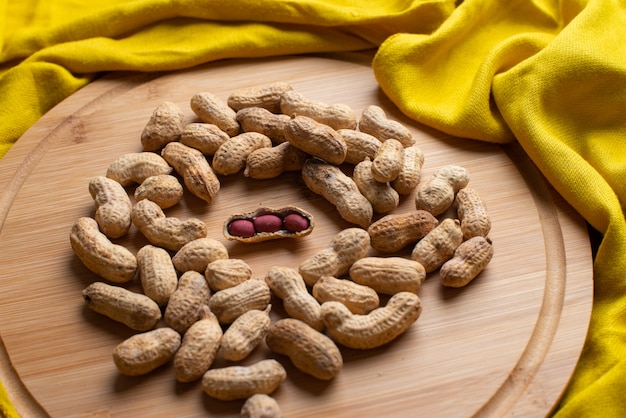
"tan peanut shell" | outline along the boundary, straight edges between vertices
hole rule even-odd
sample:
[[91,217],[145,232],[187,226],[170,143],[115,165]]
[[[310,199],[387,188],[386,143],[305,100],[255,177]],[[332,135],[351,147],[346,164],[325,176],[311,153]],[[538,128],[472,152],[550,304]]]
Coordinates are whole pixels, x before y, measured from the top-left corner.
[[426,210],[437,216],[446,211],[454,202],[455,195],[459,190],[467,185],[469,181],[469,173],[465,167],[450,165],[439,168],[432,176],[428,182],[418,187],[416,192],[415,199],[416,208]]
[[457,192],[454,204],[457,209],[457,216],[460,221],[464,239],[467,240],[473,237],[478,236],[487,237],[491,228],[491,221],[484,200],[474,188],[465,187]]
[[238,317],[227,329],[224,333],[221,344],[220,351],[223,358],[229,361],[240,361],[248,357],[253,350],[262,342],[270,327],[271,322],[269,314],[272,305],[268,305],[265,310],[251,310]]
[[421,178],[421,172],[425,157],[421,149],[415,145],[404,148],[402,169],[395,180],[391,181],[391,186],[401,195],[407,195],[413,192],[418,185]]
[[321,317],[321,308],[320,304],[308,291],[306,284],[304,280],[297,270],[286,267],[280,267],[276,266],[269,269],[265,277],[265,281],[274,295],[282,299],[284,308],[288,315],[293,318],[298,319],[320,332],[324,327]]
[[386,305],[378,308],[365,315],[354,315],[340,302],[327,302],[322,305],[322,315],[330,337],[339,344],[349,348],[358,349],[372,349],[386,344],[392,341],[407,330],[420,316],[422,310],[421,299],[413,292],[401,292],[392,296]]
[[400,214],[390,214],[383,217],[371,224],[367,230],[371,238],[371,244],[374,249],[386,253],[392,253],[400,250],[408,245],[416,242],[422,238],[438,225],[439,221],[430,212],[423,210],[417,210],[406,213]]
[[167,217],[161,208],[155,203],[149,200],[141,200],[134,205],[131,215],[133,223],[148,240],[152,244],[173,251],[177,251],[189,242],[206,236],[207,232],[207,228],[203,221],[197,218],[190,218],[183,220],[173,217]]
[[215,94],[208,92],[202,92],[194,94],[190,100],[190,106],[192,110],[203,122],[213,124],[217,126],[231,137],[237,135],[240,131],[240,127],[236,119],[236,114],[235,110],[231,109],[226,102],[222,100]]
[[172,258],[173,263],[176,269],[180,272],[184,272],[193,270],[204,274],[209,263],[215,261],[229,258],[228,250],[221,242],[213,238],[203,237],[188,242],[178,250]]
[[347,150],[344,162],[356,165],[367,158],[373,160],[382,143],[378,138],[363,132],[353,129],[341,129],[337,131],[341,136],[346,144]]
[[220,146],[213,157],[212,166],[215,172],[222,175],[231,175],[244,170],[248,156],[254,151],[263,148],[272,148],[272,143],[270,138],[263,134],[255,132],[245,132],[231,138]]
[[[235,240],[246,243],[253,243],[285,238],[302,238],[311,234],[315,226],[315,219],[311,213],[297,206],[288,206],[280,208],[260,207],[250,212],[239,213],[231,215],[225,220],[223,228],[223,234],[226,239],[231,240]],[[300,231],[292,232],[283,227],[274,232],[258,232],[252,236],[248,237],[237,236],[230,233],[228,229],[229,224],[234,221],[240,219],[244,219],[253,220],[254,218],[269,214],[276,215],[281,218],[285,218],[291,214],[296,214],[302,217],[308,221],[308,227]]]
[[302,372],[321,380],[331,380],[340,372],[343,366],[343,359],[341,353],[336,345],[330,338],[301,321],[293,318],[285,318],[274,323],[270,328],[265,339],[267,345],[273,352],[288,356],[295,367]]
[[220,182],[204,155],[200,151],[177,142],[169,143],[161,152],[163,158],[183,177],[183,182],[188,190],[194,195],[210,204],[214,201],[220,189]]
[[333,276],[338,277],[347,274],[353,263],[367,254],[370,248],[370,238],[368,233],[364,229],[353,227],[355,228],[347,228],[337,233],[330,242],[327,248],[322,249],[300,263],[298,271],[305,281],[307,285],[312,286],[323,276]]
[[133,292],[124,288],[107,284],[102,282],[94,282],[82,291],[82,296],[85,301],[87,306],[92,310],[113,320],[124,324],[130,328],[137,331],[146,331],[154,327],[161,318],[161,312],[158,304],[148,297],[142,294]]
[[150,245],[146,245],[137,252],[137,257],[139,276],[144,294],[149,297],[161,306],[165,306],[176,289],[178,285],[178,277],[170,256],[168,252],[162,248]]
[[280,105],[282,114],[292,115],[295,114],[305,116],[313,119],[334,129],[355,129],[357,125],[356,117],[353,110],[347,105],[343,104],[330,104],[310,99],[295,90],[283,92],[281,98]]
[[176,177],[171,175],[157,175],[146,178],[135,190],[134,195],[136,201],[147,199],[154,202],[163,209],[169,208],[177,204],[182,198],[184,193],[184,189]]
[[282,365],[277,361],[273,359],[265,359],[257,362],[249,366],[233,366],[208,370],[203,376],[202,381],[202,385],[206,394],[213,398],[226,401],[240,399],[246,399],[256,394],[270,394],[275,391],[278,387],[286,378],[286,372]]
[[323,197],[328,201],[335,206],[341,217],[348,222],[367,228],[371,222],[373,215],[373,209],[371,204],[360,192],[353,179],[345,174],[340,168],[317,159],[310,159],[305,162],[302,171],[302,177],[307,187],[313,192]]
[[321,303],[332,301],[337,301],[343,303],[353,314],[365,314],[379,307],[380,301],[377,292],[372,288],[358,284],[350,280],[341,279],[331,276],[323,276],[312,286],[312,295]]
[[217,355],[223,336],[222,328],[214,314],[212,314],[207,306],[203,305],[201,309],[199,319],[188,328],[183,336],[182,342],[173,359],[173,366],[176,378],[180,382],[191,382],[200,379],[203,375],[212,365]]
[[390,182],[396,179],[402,170],[404,161],[404,149],[401,143],[394,139],[386,139],[379,148],[371,164],[371,173],[373,178],[380,182]]
[[285,138],[290,144],[306,153],[319,158],[333,165],[338,165],[344,162],[347,151],[347,147],[342,137],[336,130],[329,126],[306,116],[294,115],[285,125],[284,130]]
[[114,348],[113,355],[114,363],[120,373],[129,376],[137,376],[144,375],[169,362],[172,358],[180,346],[181,342],[181,336],[175,331],[169,328],[159,328],[157,329],[134,335],[123,341]]
[[423,266],[418,262],[401,257],[365,257],[356,261],[352,266],[349,273],[351,279],[356,283],[370,288],[381,294],[393,295],[400,292],[409,292],[418,293],[426,277],[426,272]]
[[259,107],[248,107],[237,111],[236,118],[244,132],[257,132],[265,135],[271,139],[273,143],[277,144],[285,142],[284,128],[286,124],[291,118],[289,115],[281,114],[276,114],[266,109]]
[[411,259],[421,264],[425,269],[428,274],[437,269],[446,261],[451,258],[454,252],[463,240],[463,236],[458,219],[446,218],[417,243],[411,253]]
[[371,105],[363,110],[358,126],[359,130],[375,137],[384,142],[388,139],[392,138],[398,140],[405,148],[413,145],[414,141],[410,130],[399,122],[387,118],[387,117],[382,107]]
[[95,218],[101,231],[111,239],[119,238],[127,234],[131,225],[131,215],[132,204],[125,189],[116,181],[104,176],[95,176],[90,179],[88,188],[96,207]]
[[282,413],[277,401],[271,396],[263,394],[255,394],[246,400],[241,408],[240,415],[241,418],[281,418]]
[[108,237],[99,230],[97,222],[92,218],[86,217],[81,217],[73,224],[70,234],[70,242],[73,251],[85,266],[90,270],[106,280],[116,283],[125,283],[133,279],[137,271],[137,263],[136,256],[123,246],[115,244],[108,239]]
[[211,295],[210,290],[203,275],[194,271],[187,271],[181,275],[176,291],[172,294],[165,309],[163,317],[165,323],[170,327],[182,334],[194,323],[200,318],[202,306],[207,304]]
[[460,244],[457,248],[452,258],[445,262],[440,269],[440,278],[442,286],[453,287],[457,288],[465,286],[471,282],[487,265],[491,261],[494,251],[490,239],[482,236],[475,236]]
[[246,108],[250,108],[254,107],[261,108],[273,113],[279,113],[280,109],[281,97],[284,92],[292,90],[292,86],[284,82],[275,82],[265,85],[238,89],[233,91],[227,99],[227,104],[233,109],[237,111]]
[[305,161],[311,156],[288,142],[283,142],[273,147],[267,148],[262,148],[254,151],[248,155],[244,172],[244,176],[255,179],[263,179],[274,178],[285,172],[301,170]]
[[148,122],[144,128],[141,135],[141,143],[145,151],[158,151],[168,143],[179,140],[185,124],[185,115],[178,105],[169,101],[165,101],[157,106],[154,110]]
[[137,153],[129,153],[121,155],[112,162],[107,169],[106,176],[118,182],[125,187],[134,184],[141,184],[146,178],[156,175],[172,173],[173,169],[164,158],[158,154],[151,152],[139,152]]
[[180,142],[187,146],[198,150],[203,154],[209,156],[213,156],[219,147],[230,138],[228,134],[215,125],[210,123],[201,123],[197,122],[188,124],[185,126],[181,134]]
[[374,212],[381,213],[387,213],[392,211],[398,207],[399,203],[399,194],[392,188],[388,182],[378,182],[372,175],[372,162],[367,158],[356,165],[353,172],[353,179],[359,190],[368,200],[372,205]]
[[226,258],[224,259],[218,259],[213,261],[208,264],[205,270],[205,278],[211,290],[218,291],[226,289],[237,285],[251,278],[252,276],[252,269],[243,259]]
[[238,317],[250,310],[264,310],[269,304],[271,297],[271,292],[265,281],[258,279],[249,279],[235,286],[219,291],[212,295],[209,301],[209,306],[222,324],[230,324]]

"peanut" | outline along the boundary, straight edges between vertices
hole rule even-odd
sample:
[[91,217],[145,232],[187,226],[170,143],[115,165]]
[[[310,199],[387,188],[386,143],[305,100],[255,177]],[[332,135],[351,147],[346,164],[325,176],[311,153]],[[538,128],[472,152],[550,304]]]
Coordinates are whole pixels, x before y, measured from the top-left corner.
[[409,292],[399,292],[392,296],[384,307],[380,307],[365,315],[354,315],[342,303],[333,301],[322,304],[322,315],[329,334],[337,343],[349,348],[360,349],[372,349],[386,344],[392,341],[407,330],[419,317],[422,310],[421,301],[415,293]]
[[347,151],[347,147],[344,140],[336,130],[331,127],[306,116],[299,115],[295,115],[285,124],[284,133],[286,139],[290,144],[306,153],[319,158],[333,165],[338,165],[344,162]]
[[251,310],[238,317],[226,330],[222,339],[220,350],[223,358],[229,361],[240,361],[244,359],[262,342],[270,327],[271,322],[269,314],[272,305],[268,305],[265,310]]
[[270,138],[263,134],[255,132],[245,132],[231,138],[220,146],[213,157],[213,168],[216,173],[223,175],[229,175],[237,173],[245,169],[247,157],[254,151],[263,148],[272,148],[272,143]]
[[372,205],[374,212],[381,213],[386,213],[391,211],[398,207],[399,203],[399,194],[386,182],[380,182],[375,179],[372,174],[372,163],[367,156],[366,159],[356,165],[353,172],[353,179],[359,190],[368,200]]
[[230,138],[228,134],[220,129],[218,126],[208,123],[196,123],[187,124],[183,129],[180,140],[181,143],[187,146],[198,150],[205,155],[210,156],[214,155],[219,147]]
[[114,363],[120,373],[129,376],[137,376],[144,375],[169,362],[177,351],[181,344],[181,336],[175,331],[169,328],[159,328],[154,330],[134,335],[130,337],[115,347],[113,353],[113,357]]
[[185,116],[182,110],[174,102],[165,101],[156,107],[151,116],[141,135],[141,143],[145,151],[158,151],[168,143],[179,140],[184,127],[185,120]]
[[245,399],[257,394],[269,394],[275,391],[278,387],[286,378],[286,371],[280,363],[272,359],[265,359],[257,362],[249,366],[233,366],[216,369],[210,369],[203,375],[202,384],[204,390],[206,394],[213,398],[226,401],[240,399]]
[[141,200],[134,205],[131,215],[133,223],[148,240],[151,244],[168,249],[176,252],[186,244],[196,239],[205,237],[207,233],[206,225],[200,219],[194,218],[183,220],[173,217],[166,217],[162,209],[155,203],[149,200]]
[[305,162],[302,171],[302,177],[307,187],[313,192],[323,197],[335,206],[341,217],[348,222],[367,228],[371,222],[373,214],[373,209],[371,203],[361,194],[352,178],[343,173],[340,168],[317,159],[310,159]]
[[398,251],[410,244],[416,242],[422,238],[438,225],[439,221],[429,212],[422,210],[416,210],[408,213],[400,214],[390,214],[381,218],[369,226],[368,231],[371,238],[371,244],[374,249],[386,253],[390,253]]
[[307,285],[312,286],[323,276],[328,275],[338,277],[347,274],[353,263],[367,254],[370,248],[370,239],[369,234],[365,230],[358,228],[347,228],[337,233],[330,242],[327,248],[322,249],[305,260],[300,265],[298,271],[305,281]]
[[244,88],[233,91],[229,96],[226,103],[234,110],[239,111],[242,109],[255,107],[265,109],[273,113],[280,113],[280,107],[281,97],[284,92],[292,90],[292,88],[289,84],[282,82],[277,82],[257,87]]
[[307,158],[309,158],[309,154],[295,147],[288,142],[284,142],[276,146],[269,148],[262,148],[254,151],[248,155],[244,172],[244,176],[255,179],[263,179],[274,178],[287,171],[297,171],[301,170]]
[[174,356],[173,365],[176,378],[179,382],[191,382],[200,379],[213,363],[219,350],[223,335],[222,329],[215,315],[210,312],[208,306],[203,305],[201,309],[199,319],[188,328],[183,337],[182,342],[178,350]]
[[192,110],[203,122],[213,124],[232,137],[236,135],[240,132],[240,127],[236,119],[236,112],[228,106],[229,105],[213,93],[207,92],[201,92],[192,96],[190,102],[190,106]]
[[263,108],[257,107],[248,107],[237,111],[236,118],[244,132],[257,132],[265,135],[271,139],[273,143],[282,143],[286,141],[284,133],[285,124],[292,118],[288,115],[282,114],[275,114]]
[[482,236],[475,236],[460,244],[455,251],[453,257],[442,265],[440,269],[440,276],[441,284],[448,287],[463,287],[472,281],[487,265],[493,257],[493,248],[490,239]]
[[459,221],[456,219],[446,218],[433,229],[423,238],[416,244],[411,253],[411,259],[421,264],[425,269],[427,273],[434,271],[452,256],[454,252],[463,240],[463,235],[461,230]]
[[339,373],[343,366],[343,359],[338,348],[330,338],[301,321],[293,318],[286,318],[278,321],[271,326],[265,338],[266,344],[273,352],[288,356],[295,367],[304,373],[321,380],[331,380]]
[[223,230],[223,234],[226,239],[250,243],[283,238],[301,238],[307,236],[312,232],[315,225],[313,215],[301,208],[294,206],[289,206],[281,208],[275,208],[261,207],[252,212],[231,215],[225,221]]
[[170,256],[168,252],[161,248],[150,245],[146,245],[137,252],[137,258],[140,281],[145,295],[149,297],[161,306],[165,306],[176,289],[178,284],[178,277]]
[[420,148],[414,145],[404,148],[402,169],[395,180],[392,181],[391,185],[400,195],[407,195],[413,192],[419,183],[421,176],[421,172],[424,161],[424,154]]
[[121,287],[111,285],[101,282],[94,282],[82,291],[82,296],[90,309],[115,321],[122,323],[132,329],[138,331],[146,331],[154,327],[161,318],[161,312],[158,304],[148,297],[142,294],[136,293]]
[[147,199],[154,202],[163,209],[169,208],[177,204],[182,199],[184,192],[183,188],[177,178],[171,175],[157,175],[146,178],[135,190],[134,195],[136,201]]
[[130,200],[126,191],[118,182],[104,176],[97,176],[90,179],[88,188],[96,207],[95,218],[101,231],[110,238],[119,238],[127,234],[131,225],[131,219],[130,215],[132,207]]
[[367,158],[373,160],[382,143],[378,138],[363,132],[353,129],[341,129],[337,131],[341,136],[346,144],[347,150],[344,162],[356,165]]
[[205,272],[205,278],[210,288],[214,291],[218,291],[233,287],[245,281],[250,279],[252,275],[252,271],[250,267],[244,260],[229,258],[227,259],[220,259],[210,262],[207,266]]
[[137,153],[128,153],[119,157],[112,162],[107,169],[106,176],[118,182],[125,187],[134,184],[140,184],[147,178],[151,176],[163,174],[169,174],[174,170],[164,158],[159,155],[152,152],[141,152]]
[[419,263],[415,261],[400,257],[366,257],[356,261],[350,269],[349,274],[351,279],[356,283],[368,287],[381,294],[393,295],[400,292],[409,292],[418,293],[422,284],[426,277],[426,272],[423,266]]
[[190,241],[180,248],[172,258],[173,263],[176,269],[180,272],[184,272],[192,270],[197,272],[204,273],[208,264],[216,260],[229,259],[228,251],[224,245],[216,239],[204,237]]
[[401,143],[394,139],[388,139],[382,143],[372,161],[371,168],[372,177],[379,182],[390,182],[396,179],[402,170],[404,159],[404,149]]
[[203,275],[194,271],[187,271],[181,275],[176,291],[171,295],[163,316],[165,323],[170,327],[182,334],[194,323],[200,318],[202,306],[208,303],[211,294],[209,288]]
[[473,237],[478,236],[487,237],[491,228],[491,221],[487,211],[485,202],[475,189],[466,187],[458,191],[454,203],[457,209],[457,215],[460,221],[464,239],[467,240]]
[[380,301],[378,295],[375,290],[369,287],[361,285],[349,280],[340,279],[332,276],[323,276],[312,286],[312,295],[321,303],[332,301],[337,301],[343,303],[353,314],[366,314],[379,306]]
[[271,292],[265,281],[258,279],[250,279],[232,287],[217,292],[210,298],[209,303],[212,312],[214,312],[222,324],[229,324],[244,313],[250,310],[264,310],[269,304],[271,297]]
[[265,276],[265,281],[275,296],[282,299],[284,308],[288,315],[294,318],[302,321],[311,327],[319,331],[323,330],[324,325],[321,319],[321,307],[318,301],[308,292],[305,281],[300,274],[296,270],[286,267],[272,267]]
[[417,188],[415,199],[416,208],[426,210],[430,212],[435,216],[442,214],[451,206],[454,201],[455,195],[459,190],[467,185],[469,181],[469,172],[463,167],[450,165],[442,167],[435,172],[427,183],[422,185]]
[[133,279],[137,271],[137,263],[136,256],[124,247],[113,243],[99,230],[97,222],[93,219],[88,217],[81,217],[74,224],[71,229],[70,236],[70,241],[73,251],[87,268],[101,277],[109,281],[117,283],[124,283]]
[[281,96],[280,107],[283,114],[291,115],[296,114],[311,118],[334,129],[355,129],[357,125],[356,117],[352,109],[348,106],[344,104],[328,104],[307,98],[302,94],[294,90],[284,92]]
[[214,201],[220,189],[220,182],[205,157],[200,151],[177,142],[174,142],[167,145],[162,151],[163,158],[183,177],[183,181],[188,190],[194,195],[210,204]]
[[363,110],[358,126],[360,131],[371,135],[384,142],[388,139],[392,138],[398,140],[405,148],[413,145],[414,141],[410,130],[399,122],[388,119],[383,109],[379,106],[371,105]]
[[240,414],[241,418],[281,418],[281,410],[276,400],[268,395],[262,394],[255,394],[246,400],[241,410]]

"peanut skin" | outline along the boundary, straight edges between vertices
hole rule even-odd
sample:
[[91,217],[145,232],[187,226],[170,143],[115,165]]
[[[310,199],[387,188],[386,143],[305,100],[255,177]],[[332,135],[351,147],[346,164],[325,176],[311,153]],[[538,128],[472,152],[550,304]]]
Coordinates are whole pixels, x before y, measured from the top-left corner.
[[181,336],[175,331],[169,328],[159,328],[154,330],[134,335],[116,346],[113,352],[113,359],[116,366],[120,373],[129,376],[138,376],[146,374],[170,361],[180,346],[181,342]]
[[137,153],[128,153],[119,157],[112,162],[107,169],[106,176],[118,182],[125,187],[134,184],[140,184],[147,178],[151,176],[163,174],[169,174],[174,170],[164,158],[157,154],[152,152],[141,152]]
[[372,161],[371,170],[372,177],[376,180],[383,183],[395,180],[399,175],[402,170],[404,161],[404,149],[401,143],[394,139],[388,139],[383,142]]
[[125,283],[131,280],[135,277],[137,270],[137,261],[136,256],[123,246],[112,243],[99,229],[97,222],[93,219],[88,217],[81,217],[73,224],[70,234],[70,241],[73,251],[85,266],[91,271],[97,274],[107,280],[116,283]]
[[231,175],[244,170],[248,156],[254,151],[263,148],[272,148],[272,143],[269,137],[260,133],[254,132],[246,132],[231,138],[220,146],[213,158],[213,168],[216,173],[223,175]]
[[491,221],[487,211],[485,202],[475,189],[466,187],[457,192],[454,204],[457,209],[457,215],[460,221],[464,239],[467,240],[473,237],[478,236],[487,237],[491,228]]
[[271,297],[270,289],[264,281],[259,279],[249,279],[235,286],[216,292],[210,299],[209,304],[211,311],[215,313],[221,324],[230,324],[238,317],[250,310],[264,310],[269,304]]
[[307,187],[313,192],[323,197],[335,206],[341,217],[348,222],[367,228],[371,222],[373,215],[373,209],[371,204],[366,197],[361,194],[353,179],[343,173],[340,168],[317,159],[310,159],[305,162],[302,171],[302,177]]
[[169,101],[165,101],[159,105],[153,112],[141,135],[141,142],[145,151],[158,151],[168,143],[179,140],[184,127],[185,120],[185,116],[179,106],[174,103]]
[[273,143],[277,144],[285,142],[284,128],[286,124],[291,118],[289,115],[273,113],[261,107],[248,107],[237,111],[236,118],[244,132],[257,132],[265,135],[271,139]]
[[370,202],[374,211],[378,213],[387,213],[392,211],[399,206],[399,194],[386,182],[381,182],[375,179],[372,175],[372,163],[367,157],[365,160],[357,164],[353,172],[353,179],[359,190]]
[[256,394],[247,399],[242,407],[240,414],[241,418],[281,418],[282,415],[281,410],[276,400],[268,395],[260,394]]
[[372,288],[358,284],[350,280],[341,279],[331,276],[323,276],[312,286],[312,295],[321,303],[332,301],[337,301],[343,303],[353,314],[366,314],[374,309],[378,308],[380,301],[377,292]]
[[421,301],[415,293],[407,292],[401,292],[392,296],[386,306],[375,309],[366,315],[353,315],[342,303],[333,301],[322,304],[322,315],[329,334],[337,343],[349,348],[360,349],[372,349],[389,343],[407,330],[419,317],[422,310]]
[[343,138],[347,148],[345,162],[356,165],[367,158],[373,160],[382,143],[378,138],[363,132],[353,129],[341,129],[337,131]]
[[286,318],[278,321],[271,326],[265,340],[268,347],[275,353],[287,355],[296,368],[309,375],[321,380],[331,380],[339,373],[343,366],[343,359],[338,348],[330,338],[301,321],[293,318]]
[[184,192],[183,188],[177,178],[171,175],[157,175],[146,178],[135,190],[134,196],[136,201],[147,199],[154,202],[163,209],[169,208],[177,204],[182,199]]
[[95,218],[102,232],[110,238],[114,239],[119,238],[127,234],[131,225],[131,213],[132,205],[125,189],[116,181],[104,176],[97,176],[90,179],[88,188],[96,207]]
[[460,244],[456,250],[452,258],[444,263],[441,267],[440,272],[440,278],[442,286],[453,287],[457,288],[465,286],[471,282],[487,265],[491,260],[493,256],[493,247],[490,239],[480,236],[475,236]]
[[178,284],[178,277],[170,256],[168,252],[161,248],[150,245],[146,245],[137,252],[137,258],[139,275],[143,290],[145,294],[161,306],[165,306],[176,289]]
[[463,240],[463,235],[461,230],[459,221],[456,219],[446,218],[440,223],[416,244],[411,254],[411,259],[423,265],[427,273],[434,271],[452,256],[454,252]]
[[391,138],[395,139],[402,143],[403,147],[410,147],[414,142],[411,132],[407,127],[396,121],[388,119],[383,109],[379,106],[371,105],[364,109],[358,126],[360,131],[367,133],[377,138],[383,142]]
[[416,209],[426,210],[437,216],[443,213],[453,204],[456,193],[468,184],[469,180],[469,172],[464,167],[451,165],[442,167],[436,171],[428,182],[418,187],[415,198]]
[[187,146],[198,150],[205,155],[210,156],[214,155],[219,147],[230,138],[228,134],[223,131],[216,125],[208,123],[191,123],[186,125],[181,134],[180,142]]
[[280,82],[276,82],[256,87],[243,88],[233,91],[229,96],[226,103],[233,109],[237,111],[247,108],[261,108],[272,113],[279,113],[282,94],[293,89],[288,83]]
[[307,98],[302,94],[294,90],[290,90],[283,93],[281,97],[280,105],[282,114],[290,115],[297,114],[311,118],[334,129],[355,129],[357,125],[356,117],[353,111],[349,106],[342,104],[329,104]]
[[424,267],[418,262],[401,257],[366,257],[356,261],[349,270],[350,278],[356,283],[370,288],[381,294],[393,295],[400,292],[409,292],[418,293],[422,284],[427,276]]
[[210,262],[205,271],[205,278],[210,288],[214,291],[218,291],[233,287],[245,281],[250,279],[252,275],[252,271],[249,265],[242,259],[237,259],[230,258],[226,259],[220,259]]
[[254,151],[248,155],[244,172],[244,176],[255,179],[265,179],[277,177],[284,172],[301,170],[306,160],[310,155],[292,145],[288,142],[284,142],[276,146],[269,148],[261,148]]
[[172,258],[175,268],[180,272],[184,272],[192,270],[197,272],[204,273],[208,265],[213,261],[227,259],[229,258],[228,250],[221,242],[212,238],[204,237],[190,241],[180,248]]
[[176,291],[171,295],[163,316],[166,324],[180,333],[184,333],[190,326],[200,318],[201,312],[203,305],[207,304],[211,294],[210,290],[203,275],[194,271],[187,271],[181,275]]
[[347,147],[341,135],[331,127],[306,116],[296,115],[291,118],[285,125],[284,130],[285,137],[290,144],[306,153],[319,158],[333,165],[338,165],[344,162],[347,151]]
[[408,245],[416,242],[422,238],[438,225],[439,221],[431,213],[424,210],[417,210],[402,214],[390,214],[381,218],[369,226],[368,231],[371,238],[371,244],[374,249],[386,253],[392,253],[400,250]]
[[236,119],[236,114],[235,110],[231,109],[226,102],[222,100],[215,94],[208,92],[201,92],[192,96],[190,102],[190,106],[192,110],[203,122],[213,124],[217,126],[231,137],[237,135],[240,131],[240,127]]
[[270,394],[275,391],[278,387],[286,378],[286,371],[280,363],[272,359],[265,359],[257,362],[249,366],[233,366],[209,370],[202,376],[202,385],[206,394],[213,398],[226,401],[240,399],[246,399],[256,394]]
[[413,192],[418,185],[421,178],[421,172],[425,157],[421,149],[415,145],[404,148],[402,169],[396,178],[391,182],[391,186],[401,195],[407,195]]
[[220,351],[223,358],[229,361],[240,361],[244,359],[262,342],[270,327],[271,322],[269,314],[271,308],[271,304],[264,310],[251,310],[238,317],[226,330],[222,339]]

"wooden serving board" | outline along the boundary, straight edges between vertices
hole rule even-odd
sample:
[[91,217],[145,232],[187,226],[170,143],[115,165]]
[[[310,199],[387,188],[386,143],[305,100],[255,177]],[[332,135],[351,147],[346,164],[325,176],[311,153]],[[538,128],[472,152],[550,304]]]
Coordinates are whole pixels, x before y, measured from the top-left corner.
[[[540,416],[549,414],[561,396],[576,365],[585,337],[592,304],[592,258],[584,221],[553,191],[517,145],[503,146],[451,137],[420,125],[403,116],[381,93],[370,67],[371,54],[346,54],[221,61],[187,70],[163,74],[112,74],[94,82],[57,106],[32,127],[0,163],[0,329],[3,345],[2,380],[24,416],[84,417],[89,416],[237,416],[244,401],[220,402],[205,396],[199,383],[177,384],[170,364],[142,377],[130,378],[119,375],[110,357],[114,346],[135,332],[85,308],[80,292],[97,278],[73,255],[69,242],[70,225],[80,216],[94,216],[94,206],[86,186],[90,177],[103,174],[113,160],[124,153],[141,151],[139,136],[155,107],[165,99],[179,104],[193,121],[188,99],[197,92],[210,91],[225,99],[235,89],[284,80],[310,98],[330,103],[346,103],[358,114],[369,104],[379,104],[390,117],[409,126],[425,154],[422,182],[442,165],[459,164],[471,171],[470,184],[485,198],[492,218],[495,255],[487,269],[465,289],[443,289],[435,272],[430,275],[419,293],[424,306],[422,316],[405,334],[387,346],[371,351],[342,349],[345,365],[340,374],[330,382],[319,381],[296,370],[286,357],[271,354],[263,345],[244,364],[274,356],[287,368],[288,378],[274,394],[285,417],[412,416]],[[251,265],[255,277],[263,277],[271,265],[298,266],[301,261],[326,246],[337,232],[349,226],[326,200],[308,191],[296,172],[270,180],[250,180],[239,174],[220,178],[222,186],[217,202],[210,207],[191,195],[166,213],[171,217],[199,217],[209,225],[209,236],[226,244],[231,258],[242,258]],[[251,211],[260,206],[299,205],[315,215],[316,227],[309,237],[248,244],[225,240],[222,234],[223,222],[230,214]],[[135,229],[120,242],[135,251],[148,242]],[[396,214],[414,209],[413,195],[403,198]],[[273,319],[283,315],[280,300],[274,300]],[[395,255],[409,256],[411,247]],[[227,365],[219,358],[213,367]],[[140,290],[135,281],[128,287]]]

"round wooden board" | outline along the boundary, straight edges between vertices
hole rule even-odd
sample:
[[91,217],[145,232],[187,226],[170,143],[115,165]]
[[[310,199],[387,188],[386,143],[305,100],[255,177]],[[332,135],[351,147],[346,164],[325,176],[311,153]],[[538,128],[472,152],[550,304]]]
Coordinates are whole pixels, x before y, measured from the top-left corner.
[[[220,402],[205,396],[199,383],[177,384],[170,364],[142,377],[130,378],[119,375],[111,359],[112,348],[134,332],[85,308],[80,291],[98,278],[81,264],[69,246],[69,230],[79,216],[93,216],[94,206],[86,187],[90,177],[104,174],[110,162],[124,153],[141,151],[140,134],[155,107],[165,99],[183,107],[190,121],[196,120],[188,104],[192,94],[209,90],[225,100],[234,89],[284,80],[313,100],[351,105],[358,116],[368,104],[382,105],[388,116],[409,126],[426,157],[421,181],[442,165],[459,164],[470,170],[471,184],[486,200],[493,223],[494,258],[485,271],[465,289],[443,289],[435,272],[428,277],[420,292],[424,313],[404,335],[385,347],[370,351],[342,349],[345,365],[340,374],[330,382],[319,381],[296,370],[286,357],[271,354],[263,345],[244,364],[274,356],[287,368],[288,378],[274,394],[286,417],[402,416],[539,416],[549,414],[567,386],[584,342],[592,304],[592,261],[588,237],[583,220],[551,189],[517,145],[503,146],[451,137],[417,124],[402,115],[382,94],[373,75],[368,53],[221,61],[183,71],[161,74],[113,74],[95,81],[56,107],[31,128],[0,163],[0,330],[5,350],[1,377],[24,416],[48,415],[58,417],[105,416],[237,416],[244,401]],[[297,173],[289,173],[272,180],[250,180],[239,174],[221,178],[222,188],[216,203],[210,206],[191,196],[167,211],[168,216],[201,218],[209,225],[209,236],[225,243],[232,258],[242,258],[251,265],[255,277],[262,278],[272,265],[295,267],[308,256],[325,247],[338,231],[348,226],[327,201],[307,190]],[[262,205],[277,207],[296,204],[313,213],[317,226],[308,238],[247,244],[224,240],[222,233],[223,220],[232,213],[249,212]],[[136,251],[148,242],[135,230],[119,242]],[[414,209],[413,196],[404,197],[395,213],[404,213]],[[274,300],[273,319],[282,315],[280,301]],[[408,256],[410,247],[395,255]],[[214,367],[226,365],[219,358]]]

